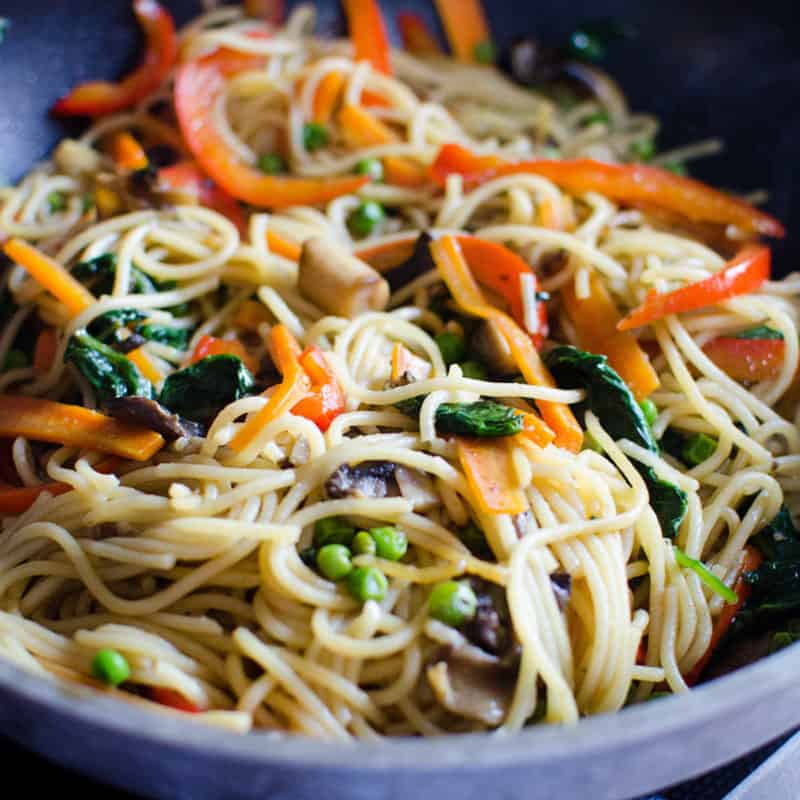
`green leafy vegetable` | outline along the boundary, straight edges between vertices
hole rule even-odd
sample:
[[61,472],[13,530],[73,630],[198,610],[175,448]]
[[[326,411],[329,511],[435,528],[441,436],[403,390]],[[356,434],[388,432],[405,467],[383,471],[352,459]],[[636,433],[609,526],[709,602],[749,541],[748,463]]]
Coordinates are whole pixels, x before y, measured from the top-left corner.
[[478,558],[489,561],[496,561],[495,557],[489,545],[484,533],[474,522],[470,521],[467,525],[457,530],[456,533],[458,537],[471,553]]
[[139,396],[152,399],[153,395],[152,385],[141,373],[134,363],[123,355],[89,334],[86,330],[78,330],[70,339],[65,354],[65,361],[74,363],[96,392],[98,400],[131,396]]
[[[514,435],[523,429],[523,416],[515,409],[490,400],[481,400],[471,403],[444,403],[437,408],[436,417],[437,432],[443,435],[447,434],[480,437],[498,437]],[[410,416],[417,416],[425,397],[421,395],[395,404],[399,411]]]
[[752,340],[783,340],[784,336],[781,332],[764,325],[759,325],[734,334],[734,338]]
[[166,379],[160,395],[159,402],[168,409],[187,419],[204,424],[210,423],[223,407],[248,394],[253,390],[254,378],[239,358],[231,355],[216,355],[205,358],[186,368],[170,374]]
[[[116,256],[112,253],[106,253],[92,259],[76,264],[72,269],[73,276],[85,285],[96,295],[110,294],[113,290],[116,271]],[[139,294],[149,294],[160,291],[152,279],[136,267],[132,265],[130,275],[128,289],[130,293]]]
[[117,340],[118,333],[122,328],[129,327],[131,323],[138,322],[146,318],[145,314],[135,309],[126,308],[108,311],[95,318],[88,326],[89,333],[97,339],[106,344],[110,344]]
[[700,561],[690,557],[675,545],[674,550],[676,560],[679,565],[692,571],[697,574],[701,581],[718,594],[729,604],[738,602],[738,596],[732,589],[727,586]]
[[698,433],[689,437],[682,451],[682,459],[684,463],[691,467],[697,466],[711,457],[716,450],[718,443],[714,438],[702,433]]
[[[626,384],[609,364],[605,356],[589,353],[570,346],[558,346],[548,353],[545,360],[559,386],[566,388],[582,388],[587,392],[585,401],[574,408],[580,416],[590,409],[598,418],[602,426],[615,441],[624,438],[656,454],[658,448],[644,413]],[[675,485],[659,478],[653,469],[633,460],[647,486],[651,505],[657,515],[663,534],[669,537],[675,537],[688,509],[687,495]]]
[[144,324],[136,327],[135,332],[149,341],[153,341],[170,346],[183,351],[187,350],[192,333],[192,330],[187,328],[177,328],[159,325],[149,324]]
[[48,208],[51,213],[56,213],[64,211],[67,206],[67,197],[63,192],[57,191],[53,191],[48,194],[46,200],[47,200]]

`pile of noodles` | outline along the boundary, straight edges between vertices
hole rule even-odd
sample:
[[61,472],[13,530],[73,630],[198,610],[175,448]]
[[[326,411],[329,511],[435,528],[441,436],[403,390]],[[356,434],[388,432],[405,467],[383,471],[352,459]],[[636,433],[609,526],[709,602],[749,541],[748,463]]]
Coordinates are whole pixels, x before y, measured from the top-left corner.
[[[97,405],[90,385],[62,359],[69,336],[108,309],[139,308],[155,322],[195,329],[189,351],[202,335],[227,336],[237,307],[253,296],[304,345],[317,344],[326,352],[347,397],[347,407],[324,434],[310,421],[288,413],[270,423],[251,446],[237,454],[227,446],[245,420],[268,401],[256,394],[224,407],[203,438],[180,438],[145,464],[128,463],[115,475],[95,470],[100,454],[61,447],[46,450],[17,438],[12,458],[24,485],[63,481],[74,491],[40,497],[26,513],[4,519],[0,541],[0,654],[39,675],[90,682],[92,656],[103,647],[120,651],[131,665],[130,685],[171,688],[203,710],[194,717],[239,731],[256,727],[338,739],[480,730],[486,726],[437,704],[427,673],[434,654],[466,643],[460,631],[428,618],[427,601],[432,584],[473,575],[504,589],[520,657],[502,730],[516,731],[534,718],[566,723],[646,698],[656,686],[684,692],[685,676],[704,654],[723,603],[694,573],[678,566],[630,457],[649,464],[688,494],[688,512],[676,544],[730,583],[747,540],[786,504],[795,509],[800,485],[800,436],[796,422],[775,410],[797,370],[800,276],[765,284],[758,293],[653,324],[641,332],[658,374],[656,438],[670,425],[718,439],[714,455],[692,470],[607,435],[590,413],[585,426],[606,453],[521,445],[513,451],[513,470],[531,508],[522,532],[511,517],[480,512],[450,441],[437,435],[433,419],[439,403],[489,397],[576,403],[581,392],[464,378],[457,364],[447,369],[432,338],[446,326],[428,306],[442,282],[434,270],[396,293],[388,310],[348,319],[327,316],[298,292],[296,263],[268,250],[268,229],[298,242],[320,234],[355,248],[346,219],[365,197],[381,202],[390,213],[367,241],[376,243],[420,231],[465,231],[512,247],[532,265],[557,264],[539,280],[550,296],[552,339],[578,343],[559,301],[559,290],[574,278],[578,293],[597,275],[621,307],[635,307],[651,288],[664,291],[711,276],[726,260],[711,247],[596,194],[571,198],[541,176],[498,177],[469,192],[455,176],[443,191],[372,184],[325,207],[250,214],[246,236],[222,215],[200,206],[137,210],[85,225],[80,181],[46,162],[1,195],[0,233],[30,240],[65,266],[109,252],[118,258],[114,290],[75,318],[17,266],[3,277],[19,309],[0,335],[0,363],[28,315],[37,314],[61,334],[52,368],[45,375],[26,367],[0,373],[0,391]],[[583,123],[600,107],[593,100],[566,111],[489,69],[393,52],[395,75],[390,78],[352,60],[348,42],[312,38],[313,12],[302,8],[272,38],[252,38],[239,8],[225,7],[194,21],[181,35],[185,58],[222,46],[265,55],[265,68],[235,77],[215,119],[229,146],[251,164],[285,134],[292,174],[323,176],[346,173],[363,157],[397,155],[428,165],[445,142],[512,157],[537,156],[556,146],[563,156],[618,160],[633,142],[656,132],[655,121],[615,107],[614,125]],[[316,520],[337,515],[398,526],[408,536],[409,554],[397,563],[360,555],[359,564],[378,564],[390,580],[385,600],[360,604],[300,560]],[[318,153],[304,150],[301,133],[318,83],[333,69],[346,76],[346,100],[357,104],[366,89],[389,100],[373,112],[405,133],[393,144],[355,150],[338,142]],[[715,366],[703,352],[703,343],[720,334],[763,322],[783,334],[787,346],[778,378],[745,389]],[[401,497],[325,499],[323,484],[336,467],[377,458],[405,466],[423,476],[427,502]],[[91,147],[112,130],[130,130],[186,151],[176,125],[163,110],[171,86],[136,110],[100,120],[80,140]],[[387,389],[393,343],[402,342],[431,364],[430,380],[405,390]],[[473,556],[454,532],[472,518],[485,533],[495,560]],[[131,265],[160,281],[177,281],[176,288],[155,294],[127,295]],[[149,341],[144,348],[163,375],[183,365],[186,353]],[[569,573],[573,587],[566,609],[560,608],[549,582],[553,573]],[[395,410],[399,398],[428,393],[418,421]],[[48,208],[47,197],[56,190],[68,199],[62,210]],[[164,310],[189,300],[193,311],[180,319]],[[757,495],[741,518],[741,500]]]

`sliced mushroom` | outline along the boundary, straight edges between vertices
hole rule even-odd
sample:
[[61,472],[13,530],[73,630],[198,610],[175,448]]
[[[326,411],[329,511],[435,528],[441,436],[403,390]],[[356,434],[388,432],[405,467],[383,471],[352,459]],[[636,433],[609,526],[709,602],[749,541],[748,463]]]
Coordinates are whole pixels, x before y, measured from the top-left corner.
[[426,232],[422,232],[415,242],[413,252],[407,260],[383,274],[388,281],[392,291],[396,291],[426,273],[436,269],[430,249],[433,238]]
[[386,461],[364,462],[356,466],[342,464],[331,474],[325,484],[325,491],[327,496],[332,499],[339,499],[348,497],[369,498],[381,498],[389,496],[397,496],[399,491],[395,477],[396,464]]
[[477,327],[471,338],[472,349],[493,377],[504,377],[518,373],[519,369],[514,359],[507,343],[496,323],[492,320],[484,320]]
[[472,620],[462,627],[461,631],[471,643],[487,653],[506,659],[511,654],[516,644],[513,633],[510,615],[504,590],[487,581],[473,576],[469,581],[478,601],[475,615]]
[[401,495],[412,503],[414,510],[418,511],[425,510],[438,506],[441,501],[435,489],[433,480],[427,475],[421,471],[402,466],[396,466],[394,476]]
[[463,645],[458,647],[447,647],[439,651],[426,672],[429,683],[439,704],[452,713],[493,726],[499,725],[505,717],[512,701],[517,670],[502,663],[498,658],[469,645]]
[[144,397],[130,396],[108,400],[103,409],[111,416],[123,422],[148,428],[162,435],[166,441],[173,441],[182,437],[203,436],[204,431],[203,427],[197,423],[182,418],[171,412],[155,401]]
[[326,312],[347,318],[352,318],[364,312],[386,309],[390,293],[389,285],[376,270],[329,240],[321,238],[313,238],[305,242],[302,249],[299,267],[298,286],[300,292]]

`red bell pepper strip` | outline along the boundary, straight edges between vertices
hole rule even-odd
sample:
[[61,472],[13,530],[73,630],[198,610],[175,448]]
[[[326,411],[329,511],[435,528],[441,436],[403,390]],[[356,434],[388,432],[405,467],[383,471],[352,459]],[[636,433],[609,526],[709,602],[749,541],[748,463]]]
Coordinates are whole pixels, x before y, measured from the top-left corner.
[[665,294],[660,294],[653,290],[649,292],[644,303],[632,311],[618,323],[618,330],[622,331],[640,327],[671,315],[714,305],[734,297],[756,291],[770,275],[771,250],[764,245],[747,245],[719,271],[705,279]]
[[196,197],[200,204],[221,214],[231,221],[237,228],[242,235],[246,234],[247,226],[246,216],[241,206],[237,200],[219,187],[192,161],[182,161],[171,166],[160,169],[158,175],[160,185],[164,188],[185,192]]
[[311,381],[311,393],[291,408],[293,414],[307,418],[316,424],[322,432],[326,431],[332,422],[345,408],[345,397],[335,374],[328,364],[322,351],[317,346],[310,346],[299,356],[299,363]]
[[163,687],[152,686],[147,688],[150,699],[159,704],[180,711],[191,713],[199,713],[202,709],[193,702],[175,690]]
[[612,165],[587,159],[559,161],[555,160],[538,160],[510,163],[496,156],[477,156],[459,145],[449,144],[443,147],[431,168],[432,180],[443,186],[449,174],[461,174],[467,184],[478,184],[495,177],[516,174],[538,174],[575,195],[594,191],[620,203],[644,204],[679,213],[693,221],[735,225],[743,230],[781,238],[786,232],[777,219],[741,200],[714,189],[698,181],[676,175],[672,172],[638,164]]
[[442,55],[442,49],[424,20],[419,14],[411,12],[400,12],[397,16],[397,22],[403,44],[405,50],[416,55]]
[[719,367],[734,380],[756,382],[775,378],[779,372],[785,351],[785,342],[780,339],[744,339],[722,336],[709,341],[703,348],[706,355]]
[[191,357],[191,363],[195,363],[208,357],[216,355],[232,355],[238,357],[252,373],[257,371],[257,363],[238,340],[231,340],[205,335],[200,338]]
[[343,4],[345,9],[356,61],[367,60],[374,69],[387,75],[391,75],[390,48],[386,27],[377,0],[344,0]]
[[170,14],[155,0],[134,0],[133,9],[143,30],[146,42],[144,57],[140,65],[120,82],[94,81],[80,85],[54,104],[52,111],[56,116],[74,116],[78,115],[99,116],[116,112],[133,106],[159,87],[174,65],[177,55],[177,43],[174,23]]
[[734,583],[734,590],[738,598],[736,602],[725,605],[716,620],[708,647],[703,655],[697,663],[685,677],[686,683],[690,686],[695,685],[700,679],[715,651],[727,632],[736,616],[751,594],[752,587],[745,579],[745,574],[758,568],[762,561],[762,557],[758,550],[751,546],[747,546],[744,551],[739,565],[737,578]]
[[297,205],[317,205],[356,191],[369,180],[364,176],[352,176],[324,179],[268,175],[245,163],[228,147],[213,122],[213,109],[224,91],[227,80],[241,71],[257,68],[264,61],[259,57],[236,53],[226,49],[221,49],[210,55],[184,64],[177,71],[175,89],[175,104],[181,130],[189,148],[206,174],[231,196],[260,207],[281,208]]

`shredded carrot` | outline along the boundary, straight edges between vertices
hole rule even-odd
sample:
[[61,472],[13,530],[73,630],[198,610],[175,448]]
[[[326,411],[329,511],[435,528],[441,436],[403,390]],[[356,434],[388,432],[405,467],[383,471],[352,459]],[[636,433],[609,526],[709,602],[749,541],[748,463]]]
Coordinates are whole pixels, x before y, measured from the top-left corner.
[[484,13],[479,0],[435,0],[436,6],[444,27],[452,51],[458,60],[469,62],[477,62],[476,49],[482,43],[491,41],[491,37]]
[[127,354],[128,359],[135,364],[145,378],[155,385],[159,384],[164,378],[151,359],[143,349],[140,347],[133,350]]
[[46,289],[65,305],[73,316],[77,316],[88,307],[95,302],[95,297],[60,264],[23,240],[13,237],[3,245],[3,251],[10,259],[24,268]]
[[335,107],[341,95],[346,79],[342,72],[332,71],[324,76],[317,86],[313,101],[313,118],[316,123],[326,124],[330,121]]
[[40,373],[45,373],[49,371],[52,366],[54,361],[58,343],[57,333],[55,329],[50,327],[45,327],[40,333],[37,339],[34,351],[33,362],[33,366],[36,371]]
[[[524,378],[530,385],[555,387],[555,382],[544,365],[528,335],[507,315],[487,303],[464,258],[457,239],[452,236],[445,236],[431,244],[431,252],[437,266],[455,301],[468,313],[484,319],[492,319],[501,331]],[[582,431],[569,407],[563,404],[539,400],[536,404],[544,419],[555,435],[555,444],[575,452],[579,451],[583,440]]]
[[164,445],[164,439],[158,434],[146,428],[125,424],[90,409],[37,398],[18,395],[0,395],[0,437],[25,437],[37,441],[51,442],[67,446],[96,450],[140,461],[147,460]]
[[132,134],[126,131],[114,133],[109,144],[109,153],[117,168],[126,172],[131,172],[147,168],[149,161],[147,155],[142,147]]
[[297,263],[300,259],[301,251],[301,247],[297,244],[287,239],[273,231],[268,229],[266,235],[268,248],[271,252],[284,257]]
[[245,449],[258,435],[261,430],[274,419],[290,409],[308,393],[309,381],[299,362],[301,351],[300,346],[285,326],[277,325],[270,330],[270,351],[275,362],[282,375],[282,382],[271,394],[267,403],[258,413],[251,416],[237,432],[230,444],[231,448],[238,453]]
[[262,303],[254,300],[246,300],[239,308],[231,321],[234,326],[250,331],[258,331],[261,325],[269,322],[270,317],[266,309]]
[[516,480],[508,444],[505,439],[483,439],[455,437],[460,462],[479,509],[484,513],[505,514],[516,514],[528,510],[528,503],[522,490],[515,485]]
[[540,417],[532,413],[523,413],[523,428],[522,432],[516,435],[528,439],[540,447],[545,447],[554,441],[554,433]]
[[590,295],[587,299],[578,299],[574,282],[570,282],[564,289],[561,296],[568,315],[577,333],[579,345],[584,349],[607,356],[611,365],[627,383],[638,400],[646,398],[659,386],[659,379],[647,355],[639,345],[634,335],[628,332],[618,331],[617,326],[622,317],[613,300],[599,276],[592,274],[589,280]]

